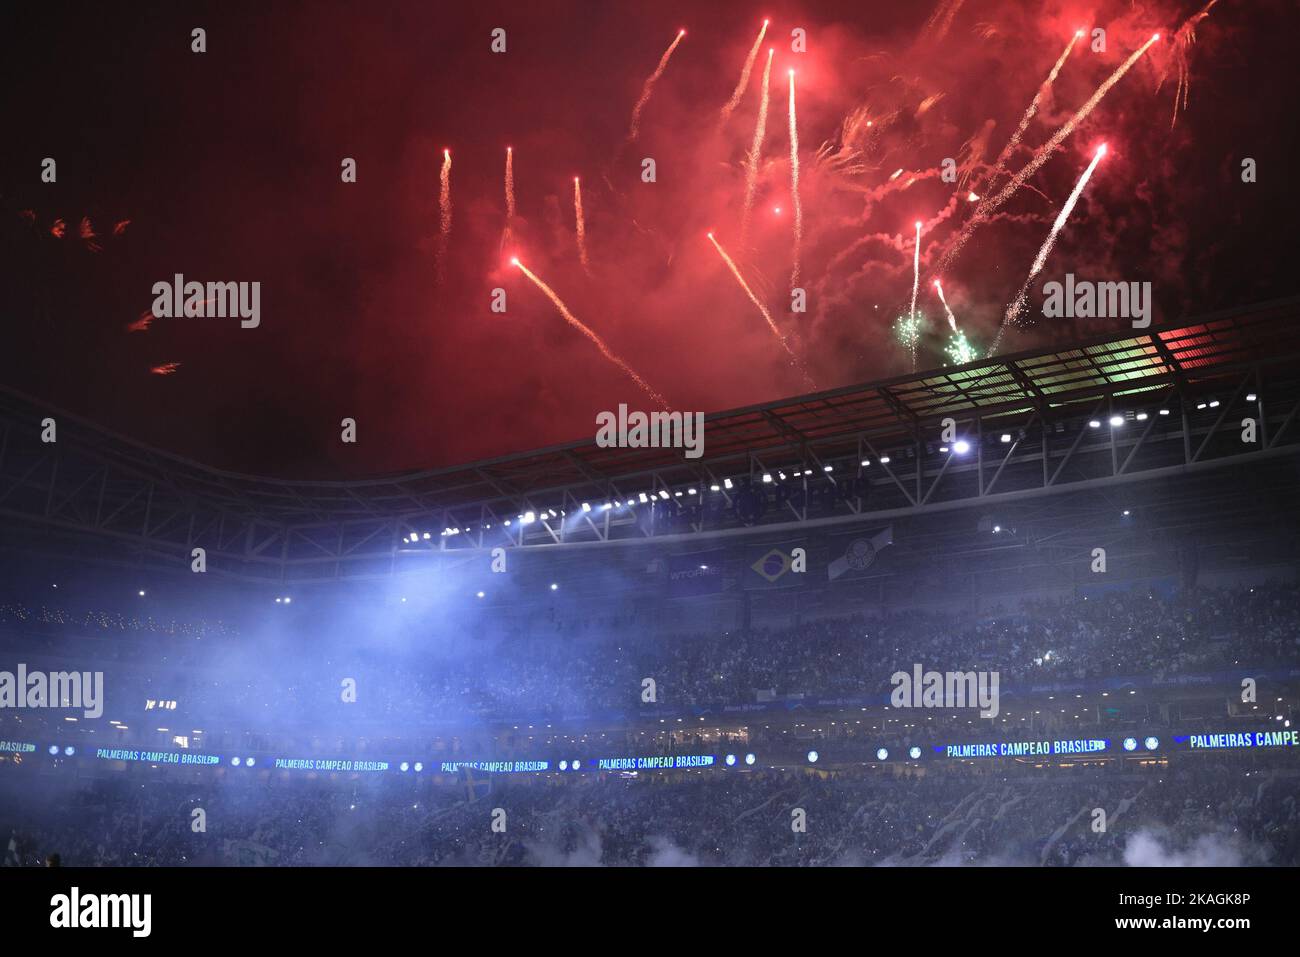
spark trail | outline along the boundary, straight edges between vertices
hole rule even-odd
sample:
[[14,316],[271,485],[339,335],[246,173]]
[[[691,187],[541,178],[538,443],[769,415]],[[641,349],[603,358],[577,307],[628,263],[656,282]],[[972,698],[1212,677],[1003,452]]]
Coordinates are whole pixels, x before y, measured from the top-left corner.
[[792,285],[797,287],[800,281],[801,251],[803,229],[802,220],[802,207],[799,186],[800,166],[799,168],[797,123],[795,96],[795,73],[793,69],[789,71],[789,124],[791,175],[791,185],[794,214],[794,231]]
[[946,251],[939,264],[939,270],[946,270],[969,239],[975,228],[987,220],[990,215],[999,208],[1035,173],[1049,160],[1059,145],[1074,132],[1080,122],[1087,118],[1105,96],[1151,46],[1160,39],[1160,34],[1155,34],[1126,59],[1098,88],[1092,95],[1053,135],[997,195],[981,200],[974,214]]
[[449,149],[444,149],[444,158],[440,175],[440,231],[437,258],[438,281],[441,281],[445,273],[445,261],[449,244],[449,239],[452,221],[452,210],[450,176],[451,172],[451,158]]
[[672,54],[687,32],[683,28],[676,36],[662,56],[655,70],[645,82],[641,95],[633,110],[628,138],[628,142],[636,140],[639,135],[640,116],[651,96],[655,85],[664,72]]
[[765,18],[756,40],[750,50],[744,63],[738,83],[730,99],[722,108],[719,123],[719,128],[724,124],[738,105],[749,82],[754,64],[770,21]]
[[574,177],[574,200],[576,239],[581,265],[585,271],[590,272],[590,265],[586,241],[586,230],[580,182],[579,177]]
[[791,348],[786,336],[781,332],[768,309],[751,289],[733,260],[710,232],[707,237],[730,270],[739,285],[751,301],[761,313],[771,331],[788,355],[792,363],[808,383],[815,389],[816,384],[804,368],[798,357]]
[[957,334],[960,331],[956,322],[955,317],[945,298],[941,283],[937,278],[934,282],[936,291],[945,311],[948,322],[952,331]]
[[1048,77],[1035,93],[1018,126],[996,160],[986,182],[990,184],[1003,172],[1006,161],[1019,143],[1029,123],[1037,112],[1043,94],[1051,88],[1078,39],[1083,36],[1083,31],[1076,31],[1049,73]]
[[1084,188],[1107,151],[1106,145],[1102,144],[1096,151],[1092,160],[1078,180],[1073,190],[1062,207],[1047,237],[1039,251],[1031,267],[1029,274],[1019,292],[1007,309],[1002,323],[992,345],[991,352],[996,352],[1007,326],[1014,321],[1024,307],[1030,286],[1043,268],[1058,236],[1064,227]]
[[515,219],[516,211],[513,165],[513,152],[512,147],[507,147],[504,178],[504,190],[506,205],[506,223],[503,233],[502,246],[508,244],[511,240],[513,223]]
[[762,145],[765,134],[769,100],[770,75],[774,48],[770,48],[763,74],[760,90],[760,102],[755,131],[747,161],[746,188],[741,227],[741,242],[744,243],[752,210],[756,188]]
[[656,403],[665,410],[670,410],[667,401],[620,357],[611,351],[604,341],[592,330],[575,317],[565,304],[551,288],[518,259],[514,258],[510,261],[548,297],[564,319],[593,343],[604,357],[629,377]]
[[[916,306],[919,287],[919,255],[922,223],[918,220],[915,224],[916,234],[914,246],[914,282],[912,294],[910,314],[912,322],[915,326],[916,320]],[[911,356],[912,370],[915,371],[917,357],[916,353],[917,337],[913,337],[911,341]]]

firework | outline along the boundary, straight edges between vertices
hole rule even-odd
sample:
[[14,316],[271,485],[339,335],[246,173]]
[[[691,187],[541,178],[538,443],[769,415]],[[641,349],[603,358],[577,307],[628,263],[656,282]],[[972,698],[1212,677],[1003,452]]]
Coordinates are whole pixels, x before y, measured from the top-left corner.
[[960,365],[975,361],[979,358],[978,352],[972,344],[970,344],[963,332],[958,331],[950,337],[944,349],[944,353],[952,360],[953,364]]
[[628,142],[634,141],[639,135],[640,115],[650,98],[656,83],[663,73],[672,54],[687,32],[683,28],[676,36],[662,56],[655,70],[645,82],[641,95],[633,110],[628,138]]
[[1043,94],[1052,87],[1059,73],[1078,39],[1083,36],[1083,31],[1077,31],[1071,38],[1064,51],[1055,63],[1044,83],[1036,91],[1018,126],[996,160],[987,182],[993,182],[999,174],[1003,172],[1005,163],[1018,144],[1029,123],[1036,113]]
[[79,225],[79,238],[85,243],[88,250],[96,253],[103,249],[97,241],[97,235],[94,231],[93,226],[88,217],[83,217]]
[[156,375],[165,376],[173,374],[179,369],[181,363],[177,362],[167,362],[150,368],[150,372]]
[[987,219],[989,215],[999,208],[1035,173],[1048,161],[1058,147],[1096,107],[1109,91],[1151,46],[1160,39],[1160,34],[1155,34],[1132,54],[1104,81],[1092,95],[1053,135],[1035,154],[1027,164],[995,195],[982,200],[971,218],[940,261],[940,269],[946,269],[967,241],[975,228]]
[[114,236],[121,236],[132,220],[126,219],[116,223],[112,231]]
[[592,330],[575,317],[565,304],[549,286],[519,261],[519,259],[515,258],[510,261],[548,297],[564,319],[593,343],[604,357],[628,376],[654,401],[663,409],[668,410],[669,406],[664,398],[621,358],[611,351],[602,339]]
[[508,145],[506,153],[504,179],[504,191],[506,206],[506,222],[503,233],[502,245],[507,245],[511,241],[512,227],[516,213],[513,165],[513,150]]
[[954,315],[945,298],[941,283],[937,278],[934,282],[935,288],[945,311],[950,328],[956,334],[959,330]]
[[738,105],[749,82],[755,60],[762,43],[770,20],[764,19],[758,35],[745,60],[739,80],[729,101],[722,107],[719,126],[723,125]]
[[707,237],[727,266],[742,289],[764,318],[769,328],[789,356],[792,363],[810,385],[815,388],[817,387],[790,346],[787,338],[780,330],[768,309],[754,293],[744,278],[736,264],[712,234],[708,232]]
[[915,361],[915,357],[921,334],[924,327],[924,316],[914,313],[909,316],[901,316],[896,319],[893,325],[894,336],[913,358],[913,365]]
[[127,325],[125,329],[129,332],[146,332],[155,318],[151,310],[146,310],[140,314],[137,320]]
[[437,258],[439,280],[443,276],[452,220],[451,186],[450,182],[451,166],[452,162],[449,149],[444,149],[444,157],[440,175],[440,233]]
[[1057,237],[1065,225],[1083,190],[1097,166],[1108,150],[1103,143],[1096,151],[1093,158],[1081,176],[1058,214],[1048,235],[1041,247],[1019,292],[1007,309],[1002,323],[993,344],[993,351],[997,350],[1006,327],[1018,316],[1025,304],[1030,286],[1044,266]]
[[[922,223],[918,220],[915,224],[916,233],[914,245],[914,283],[912,293],[910,315],[915,322],[916,316],[916,307],[919,288],[919,264],[920,244]],[[915,372],[916,360],[916,339],[912,339],[911,358],[913,370]]]
[[580,182],[579,177],[574,177],[574,199],[576,240],[581,264],[586,271],[590,272],[590,265],[586,241],[586,230]]
[[770,75],[774,49],[770,48],[763,74],[760,90],[760,102],[755,131],[747,161],[746,182],[746,190],[742,214],[741,233],[742,244],[747,231],[750,215],[752,210],[757,181],[762,145],[765,134],[769,97]]
[[[1209,0],[1202,9],[1188,18],[1173,36],[1173,61],[1176,65],[1178,73],[1177,87],[1175,92],[1171,122],[1171,129],[1175,126],[1180,109],[1186,109],[1190,90],[1190,75],[1189,52],[1191,44],[1195,42],[1195,28],[1203,20],[1209,16],[1210,11],[1219,0]],[[1163,84],[1166,74],[1162,73],[1159,84]]]
[[52,223],[50,230],[50,234],[57,239],[62,239],[66,232],[66,224],[63,219],[59,218]]
[[802,207],[799,186],[799,173],[798,140],[795,95],[795,74],[793,68],[789,73],[789,127],[791,166],[791,185],[794,214],[794,232],[792,286],[798,286],[800,279],[800,264],[802,237]]

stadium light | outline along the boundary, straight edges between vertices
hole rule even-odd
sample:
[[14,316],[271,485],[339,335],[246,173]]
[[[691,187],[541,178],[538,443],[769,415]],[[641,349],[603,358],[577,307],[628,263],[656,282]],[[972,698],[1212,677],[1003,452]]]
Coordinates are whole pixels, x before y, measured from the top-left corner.
[[921,756],[921,749],[917,746],[912,746],[909,751],[909,755],[912,760],[918,760]]
[[249,756],[245,761],[245,765],[248,767],[253,767],[256,762],[256,758]]
[[580,760],[574,759],[571,763],[571,767],[573,770],[577,770],[580,768],[581,764]]
[[736,762],[736,756],[733,754],[727,754],[725,758],[725,764],[729,767],[734,766]]
[[1007,433],[1003,433],[1000,437],[1000,441],[1004,444],[1007,444],[1011,442],[1011,435]]
[[879,461],[883,464],[889,464],[892,459],[888,456],[882,456]]
[[1138,743],[1136,739],[1132,737],[1126,737],[1123,742],[1123,749],[1127,752],[1131,752],[1136,750]]
[[476,593],[476,597],[480,599],[484,598],[486,593],[480,590]]
[[1163,408],[1158,411],[1161,416],[1168,416],[1171,410]]
[[414,765],[414,771],[418,773],[423,771],[423,766],[422,762],[416,762]]
[[1156,750],[1159,746],[1159,739],[1154,736],[1148,736],[1144,741],[1147,750]]
[[241,759],[237,756],[231,758],[231,765],[237,767],[241,765]]
[[551,583],[550,586],[550,591],[554,591],[558,590],[558,584],[556,583]]
[[567,771],[568,767],[568,761],[562,759],[559,763],[559,771]]
[[957,454],[966,454],[970,449],[970,445],[968,441],[964,440],[958,440],[954,445],[954,449]]
[[76,752],[75,747],[71,746],[66,746],[64,749],[64,755],[69,757],[74,756]]
[[763,483],[771,483],[773,479],[771,473],[764,473],[761,479]]
[[1099,428],[1100,424],[1099,420],[1093,419],[1088,422],[1089,428]]
[[876,753],[877,760],[884,761],[888,759],[889,753],[887,749],[881,746]]
[[807,760],[811,763],[816,763],[819,758],[819,753],[815,750],[810,750],[807,755]]
[[756,759],[755,755],[752,753],[747,753],[745,757],[745,765],[751,766],[755,763]]
[[47,752],[51,755],[56,756],[59,754],[59,747],[56,745],[50,745]]
[[400,771],[405,772],[409,770],[410,766],[408,762],[403,761],[399,766]]
[[1122,426],[1124,423],[1124,418],[1119,415],[1112,415],[1109,420],[1109,424],[1113,427],[1117,428]]
[[1249,402],[1254,402],[1257,398],[1257,394],[1253,392],[1247,394],[1245,399]]

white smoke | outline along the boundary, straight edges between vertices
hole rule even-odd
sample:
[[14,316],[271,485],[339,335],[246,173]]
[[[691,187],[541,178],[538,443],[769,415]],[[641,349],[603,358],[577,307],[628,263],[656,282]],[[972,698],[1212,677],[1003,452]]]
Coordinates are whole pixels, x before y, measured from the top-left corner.
[[650,836],[648,842],[652,851],[646,863],[651,867],[699,867],[700,863],[697,856],[679,847],[667,838],[659,836]]
[[1135,833],[1126,844],[1123,855],[1124,863],[1129,866],[1142,867],[1238,867],[1246,863],[1248,857],[1258,857],[1232,835],[1214,833],[1199,835],[1189,846],[1179,849],[1171,841],[1167,844],[1160,833],[1144,827]]

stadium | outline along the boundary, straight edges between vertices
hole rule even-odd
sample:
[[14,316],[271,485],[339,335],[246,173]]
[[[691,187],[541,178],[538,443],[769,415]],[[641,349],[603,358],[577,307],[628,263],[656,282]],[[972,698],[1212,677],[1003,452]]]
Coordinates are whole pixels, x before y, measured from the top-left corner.
[[1296,705],[1300,691],[1297,469],[1300,465],[1300,300],[1289,299],[709,414],[700,458],[671,449],[601,448],[592,438],[448,468],[345,481],[298,481],[221,471],[145,445],[11,389],[0,393],[1,632],[7,657],[25,670],[0,677],[0,691],[34,706],[0,709],[0,822],[8,864],[149,865],[1103,865],[1300,863]]

